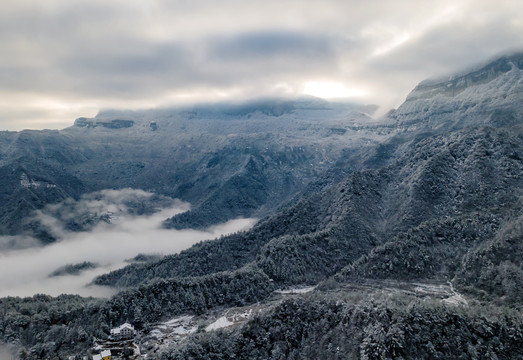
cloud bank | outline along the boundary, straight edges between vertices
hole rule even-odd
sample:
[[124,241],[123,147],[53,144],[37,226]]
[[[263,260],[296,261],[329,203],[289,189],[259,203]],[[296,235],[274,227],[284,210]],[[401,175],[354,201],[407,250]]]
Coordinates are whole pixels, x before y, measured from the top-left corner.
[[[37,293],[56,295],[66,293],[87,296],[112,296],[112,290],[102,287],[84,286],[97,276],[126,265],[124,260],[131,258],[140,253],[159,253],[168,254],[177,253],[202,240],[216,238],[221,235],[247,229],[255,223],[255,219],[237,219],[211,228],[206,231],[186,230],[169,230],[161,228],[161,223],[167,218],[188,209],[188,204],[177,201],[174,206],[162,209],[152,214],[142,215],[133,214],[133,210],[122,211],[125,202],[129,202],[134,195],[138,200],[155,195],[139,191],[128,189],[122,191],[112,190],[96,193],[85,197],[74,204],[68,201],[66,208],[82,209],[107,210],[119,215],[111,218],[110,224],[102,220],[88,231],[73,232],[63,229],[63,217],[52,217],[53,212],[44,210],[39,216],[45,219],[47,225],[52,227],[55,234],[61,234],[62,240],[47,246],[13,250],[4,250],[0,255],[0,297],[9,296],[31,296]],[[49,277],[52,272],[62,266],[69,264],[77,264],[85,261],[101,264],[98,268],[85,271],[77,275]],[[55,210],[64,204],[50,206]]]
[[523,3],[518,0],[444,0],[430,3],[411,0],[372,2],[354,0],[224,1],[115,0],[110,2],[97,0],[87,2],[78,0],[20,1],[7,0],[0,3],[0,100],[0,129],[68,127],[77,116],[92,116],[102,108],[142,108],[189,102],[240,98],[269,95],[300,95],[309,82],[335,83],[349,94],[366,94],[354,99],[366,103],[374,102],[384,107],[397,106],[417,83],[427,77],[469,66],[503,52],[523,48]]

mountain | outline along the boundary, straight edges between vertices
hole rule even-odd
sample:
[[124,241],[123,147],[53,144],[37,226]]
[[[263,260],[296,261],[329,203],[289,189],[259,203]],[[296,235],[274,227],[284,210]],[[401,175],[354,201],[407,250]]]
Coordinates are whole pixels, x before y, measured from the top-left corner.
[[[470,237],[471,241],[444,245],[461,247],[463,252],[478,245],[503,224],[516,221],[523,193],[523,160],[517,155],[523,152],[521,127],[509,129],[479,128],[460,130],[451,134],[425,138],[407,151],[389,166],[379,169],[357,171],[326,190],[309,196],[260,223],[247,234],[235,235],[201,244],[180,254],[167,257],[156,263],[130,266],[98,278],[96,283],[123,286],[136,285],[158,276],[167,277],[194,274],[205,274],[217,271],[232,270],[253,261],[276,281],[286,284],[315,283],[335,273],[359,258],[381,250],[380,246],[392,247],[389,242],[396,241],[402,245],[405,237],[409,238],[411,246],[419,246],[424,239],[428,247],[460,238]],[[444,252],[440,252],[434,259],[417,254],[422,262],[440,262]],[[451,280],[454,274],[442,274],[435,270],[434,274]],[[404,271],[414,278],[416,273],[408,267]],[[401,255],[404,251],[399,246],[392,249]],[[386,258],[381,252],[377,260],[386,262]],[[453,269],[457,268],[461,259],[456,257]],[[387,266],[387,276],[393,274]],[[460,230],[452,229],[459,225]]]
[[68,198],[77,198],[83,193],[87,191],[85,184],[68,170],[69,166],[85,160],[85,156],[74,147],[74,140],[55,131],[24,131],[19,133],[7,132],[0,133],[0,201],[2,205],[0,209],[0,234],[19,234],[29,230],[44,242],[51,242],[55,240],[44,228],[32,225],[25,221],[35,210],[41,208],[47,204],[62,201]]
[[[421,358],[425,359],[474,358],[518,359],[523,357],[523,261],[522,232],[523,188],[522,53],[503,57],[448,79],[421,82],[400,107],[382,119],[346,122],[341,118],[325,118],[319,127],[314,119],[337,113],[340,107],[319,102],[270,105],[254,112],[250,106],[218,109],[224,123],[213,128],[221,145],[200,140],[186,143],[194,149],[210,149],[202,156],[183,151],[199,161],[189,161],[200,180],[187,188],[187,197],[199,198],[191,190],[197,184],[202,192],[213,188],[203,169],[213,169],[215,163],[232,165],[237,157],[242,159],[240,170],[221,177],[220,185],[196,202],[193,213],[171,219],[167,226],[182,227],[210,214],[214,203],[235,214],[235,203],[257,204],[251,214],[267,214],[251,230],[200,243],[178,254],[133,264],[96,278],[94,284],[114,287],[119,292],[108,300],[41,296],[0,299],[0,340],[16,345],[29,359],[85,353],[96,338],[107,338],[109,329],[125,321],[133,322],[141,333],[137,340],[151,359],[300,359],[304,358],[341,359]],[[122,183],[143,181],[148,176],[137,169],[128,177],[124,166],[112,166],[111,158],[127,163],[125,140],[112,142],[117,132],[137,142],[137,129],[148,130],[151,147],[138,144],[132,154],[154,147],[154,138],[162,128],[179,125],[139,119],[143,114],[102,114],[96,120],[81,119],[79,126],[64,130],[67,135],[91,139],[83,144],[104,143],[109,151],[70,168],[88,189],[121,173]],[[153,340],[156,333],[182,316],[192,316],[195,331],[169,341]],[[306,178],[285,200],[272,203],[272,197],[285,192],[282,178],[274,179],[284,169],[298,185],[298,174]],[[256,150],[220,151],[231,137]],[[215,107],[197,111],[199,119],[212,119],[217,120]],[[85,176],[96,161],[104,171],[93,178]],[[252,127],[288,129],[271,133],[251,131]],[[271,153],[264,153],[261,135],[270,140]],[[299,142],[302,150],[290,147],[283,139]],[[161,189],[163,173],[150,181]],[[176,184],[168,196],[184,192]],[[184,123],[187,128],[201,126],[197,121]],[[80,150],[85,155],[99,146],[86,147]],[[308,168],[312,158],[318,168]],[[261,123],[249,123],[250,119],[260,119]]]
[[[403,130],[379,145],[360,152],[361,159],[339,160],[326,177],[312,182],[299,200],[262,221],[248,232],[202,243],[177,255],[168,256],[154,263],[132,265],[98,278],[96,284],[124,287],[133,287],[159,277],[207,276],[219,271],[235,271],[243,266],[255,266],[270,278],[277,287],[299,286],[319,284],[315,297],[297,306],[302,309],[311,306],[324,315],[304,320],[308,311],[290,310],[291,301],[240,328],[227,333],[228,342],[221,346],[213,334],[191,337],[191,341],[165,350],[162,358],[217,358],[209,354],[211,347],[220,354],[248,352],[255,358],[297,358],[315,355],[324,358],[337,358],[330,351],[333,338],[343,338],[338,344],[348,344],[340,329],[329,332],[331,341],[321,343],[320,336],[328,331],[318,325],[323,316],[331,316],[333,322],[327,328],[339,326],[364,336],[354,336],[356,344],[344,350],[363,357],[402,356],[424,358],[432,351],[433,358],[449,358],[463,353],[480,354],[469,345],[488,340],[480,333],[463,337],[477,317],[489,316],[484,306],[521,307],[523,278],[521,217],[523,189],[523,137],[521,117],[517,115],[517,121],[501,122],[492,115],[518,108],[522,99],[522,82],[509,86],[521,71],[511,66],[509,71],[500,71],[484,81],[472,82],[461,94],[481,93],[486,88],[491,94],[476,97],[477,125],[472,122],[471,113],[458,110],[450,115],[440,115],[443,105],[424,112],[416,122],[397,124]],[[355,328],[353,323],[341,325],[345,316],[325,309],[324,297],[334,292],[332,303],[340,304],[340,293],[369,291],[371,299],[379,299],[379,294],[392,287],[402,301],[413,302],[403,298],[402,291],[412,295],[416,290],[404,291],[405,284],[428,284],[433,287],[448,286],[449,301],[480,306],[458,321],[464,321],[450,338],[446,338],[441,329],[430,335],[435,322],[457,321],[437,319],[441,299],[423,311],[427,320],[414,331],[407,324],[418,320],[402,312],[406,305],[392,305],[386,300],[374,300],[378,311],[392,314],[385,324],[376,319]],[[406,344],[407,339],[414,339],[416,331],[421,331],[425,339],[442,337],[447,339],[430,349],[421,350],[423,341]],[[511,351],[494,350],[490,344],[483,350],[501,358],[511,358],[523,352],[515,343],[505,344]],[[405,104],[383,121],[397,122],[399,113],[416,101],[434,102],[428,97],[416,100],[410,95]],[[260,331],[274,332],[287,329],[278,337],[287,344],[281,348],[277,339],[265,341]],[[405,336],[395,340],[385,329],[391,326]],[[481,114],[480,108],[487,105],[485,99],[490,99],[492,114]],[[245,340],[254,338],[264,347],[247,347]],[[307,341],[318,341],[324,346],[314,350],[306,345]],[[520,324],[521,317],[512,313],[505,318]],[[450,103],[461,101],[458,94],[446,100]],[[448,316],[456,318],[456,312],[450,304]],[[359,311],[362,299],[358,297],[356,309],[339,311]],[[360,162],[357,167],[350,170],[342,167]],[[403,323],[397,323],[398,317],[413,319]],[[506,97],[515,101],[499,102],[495,99]],[[509,57],[496,61],[493,65],[515,58]],[[376,352],[366,353],[366,343]],[[346,174],[341,180],[331,173]],[[500,335],[504,342],[513,335]],[[506,328],[507,324],[498,324],[496,328]],[[296,324],[303,321],[303,331]],[[433,96],[442,102],[440,93]],[[464,73],[461,78],[475,77]],[[296,331],[298,338],[288,336]],[[445,347],[457,339],[459,343]]]
[[[408,236],[411,245],[434,241],[434,245],[440,245],[441,240],[451,240],[440,234],[452,233],[457,237],[470,237],[477,242],[459,243],[461,257],[457,256],[449,266],[456,271],[464,253],[480,244],[495,235],[497,229],[517,221],[522,193],[522,123],[495,128],[485,125],[481,121],[479,126],[462,128],[430,136],[423,130],[415,136],[399,134],[375,148],[368,148],[367,169],[356,170],[339,181],[317,181],[327,188],[306,193],[299,201],[261,222],[247,234],[235,235],[198,245],[179,254],[167,257],[154,264],[134,265],[100,277],[95,282],[104,285],[133,286],[156,277],[185,276],[191,274],[206,274],[216,271],[233,270],[253,261],[274,279],[285,284],[314,283],[331,275],[358,260],[359,265],[367,255],[395,245],[388,244],[397,241],[400,245],[394,250],[400,253],[403,239]],[[389,149],[385,165],[376,169],[381,146]],[[434,270],[431,275],[451,280],[456,273]],[[451,124],[458,123],[469,115],[457,112]],[[485,82],[473,83],[464,92],[474,92],[475,87],[485,87]],[[418,129],[422,126],[431,129],[431,115],[426,122],[415,125]],[[508,80],[503,71],[490,81]],[[451,243],[441,247],[438,254],[455,246]],[[520,86],[509,96],[523,95]],[[404,271],[415,277],[410,265]],[[468,230],[451,230],[454,225]],[[338,173],[347,173],[347,169],[338,169]],[[386,261],[380,252],[379,261]],[[436,255],[433,260],[422,260],[440,262]],[[432,238],[424,239],[432,231]],[[504,103],[503,109],[512,105]],[[506,87],[499,87],[503,93]]]
[[165,226],[175,228],[203,228],[238,217],[261,217],[290,200],[337,160],[347,148],[357,148],[364,144],[373,144],[389,135],[390,130],[378,133],[367,125],[372,121],[363,111],[373,111],[372,107],[330,103],[312,98],[293,100],[262,100],[248,103],[232,104],[199,105],[191,107],[129,112],[125,111],[103,111],[93,119],[77,118],[74,126],[58,131],[0,132],[0,164],[2,200],[5,205],[0,216],[0,233],[11,235],[25,233],[39,238],[46,243],[55,240],[46,227],[30,219],[33,213],[47,204],[60,202],[68,198],[78,199],[81,195],[105,189],[135,188],[190,202],[192,210],[167,221]]
[[504,56],[470,71],[441,79],[426,80],[420,83],[407,97],[406,101],[396,110],[389,113],[389,117],[396,121],[398,125],[413,131],[419,128],[429,129],[433,131],[446,131],[475,126],[486,125],[496,127],[510,126],[519,124],[523,109],[521,98],[523,59],[521,53],[508,56]]

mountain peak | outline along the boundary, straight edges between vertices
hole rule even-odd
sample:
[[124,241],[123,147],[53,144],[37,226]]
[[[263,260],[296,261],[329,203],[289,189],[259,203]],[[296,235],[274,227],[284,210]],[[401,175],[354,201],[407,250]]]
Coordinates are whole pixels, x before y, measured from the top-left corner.
[[485,64],[479,65],[455,75],[448,76],[443,78],[427,79],[419,83],[407,97],[407,101],[432,97],[436,95],[441,95],[451,97],[457,95],[469,87],[485,84],[501,76],[516,70],[523,70],[523,52],[510,55],[506,55],[495,59]]
[[523,115],[523,53],[503,56],[480,66],[450,77],[422,81],[408,96],[405,102],[396,110],[387,116],[403,126],[416,125],[410,129],[435,130],[456,129],[472,126],[492,126],[496,127],[516,124]]

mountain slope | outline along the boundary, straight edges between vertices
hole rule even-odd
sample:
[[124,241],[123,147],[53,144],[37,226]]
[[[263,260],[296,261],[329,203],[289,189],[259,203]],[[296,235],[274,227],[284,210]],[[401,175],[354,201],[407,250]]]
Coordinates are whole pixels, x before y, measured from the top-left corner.
[[[331,133],[310,123],[297,141],[314,140],[303,152],[303,161],[297,161],[300,150],[274,165],[275,152],[263,153],[261,137],[250,135],[255,151],[245,149],[228,159],[241,158],[242,168],[234,167],[206,197],[199,200],[194,219],[174,218],[170,226],[179,226],[211,213],[204,204],[206,199],[230,206],[220,190],[235,191],[230,199],[263,208],[277,192],[269,192],[270,175],[287,168],[309,177],[300,189],[304,192],[247,231],[198,244],[180,253],[145,263],[136,263],[95,279],[95,284],[126,287],[111,299],[92,304],[74,305],[74,311],[58,316],[53,303],[76,304],[76,299],[47,299],[49,306],[35,297],[28,299],[4,299],[0,339],[31,350],[34,358],[56,355],[69,356],[72,350],[86,348],[92,336],[106,337],[110,327],[129,320],[147,335],[154,323],[187,313],[219,317],[235,306],[249,306],[255,316],[246,315],[243,322],[216,332],[190,334],[176,344],[149,347],[148,358],[250,358],[271,359],[296,358],[373,358],[490,358],[507,359],[523,357],[521,302],[523,181],[523,119],[520,112],[523,85],[520,80],[522,54],[503,58],[458,77],[451,87],[444,81],[422,83],[396,112],[362,131],[376,136],[368,143],[356,130]],[[198,169],[202,189],[213,188],[203,168],[212,169],[227,158],[216,146],[185,169]],[[256,116],[295,115],[305,109],[284,105],[263,107]],[[348,156],[330,157],[326,164],[322,152],[306,150],[327,144],[317,133],[340,136],[326,148]],[[70,130],[91,137],[94,130],[100,142],[113,138],[105,124]],[[111,157],[118,153],[124,163],[130,160],[118,144],[106,144],[115,154],[102,158],[109,174],[118,174],[119,168],[110,169]],[[328,172],[323,178],[315,179],[305,154],[311,154]],[[253,112],[249,106],[225,115],[224,119]],[[176,173],[166,172],[151,182],[157,184]],[[310,295],[295,287],[317,285]],[[286,153],[278,143],[284,139],[276,135],[274,148]],[[287,184],[287,174],[271,184]],[[140,124],[138,117],[131,127],[116,130],[127,131]],[[135,174],[123,180],[141,179],[138,169]],[[87,168],[78,165],[77,172],[87,174]],[[198,188],[187,182],[188,193]],[[242,192],[253,184],[253,191]],[[198,141],[184,143],[195,146]]]
[[77,198],[87,190],[85,184],[78,178],[67,170],[67,166],[85,160],[84,154],[75,150],[72,138],[63,136],[56,131],[25,131],[18,133],[4,132],[0,136],[4,140],[1,145],[0,176],[0,201],[2,205],[0,209],[0,234],[15,234],[30,231],[43,241],[48,242],[56,240],[46,232],[45,228],[29,223],[28,219],[32,214],[34,210],[42,207],[46,204],[61,201],[67,198]]
[[487,125],[497,127],[509,126],[518,124],[523,114],[523,54],[519,53],[508,56],[504,56],[473,70],[443,79],[427,80],[420,83],[408,96],[405,102],[396,110],[389,114],[390,118],[395,120],[399,126],[407,128],[412,131],[421,127],[435,131],[445,131],[474,126]]
[[[333,104],[315,99],[300,99],[291,101],[269,100],[243,104],[200,105],[192,107],[132,112],[105,111],[92,119],[78,118],[74,126],[60,131],[23,131],[18,133],[0,132],[0,171],[4,175],[0,190],[5,192],[3,200],[6,205],[0,215],[0,234],[19,234],[24,232],[45,241],[53,240],[42,235],[45,231],[42,225],[33,224],[28,228],[25,224],[32,211],[50,203],[58,202],[70,197],[75,198],[85,193],[109,189],[136,188],[179,199],[192,203],[192,211],[169,220],[164,226],[178,228],[203,228],[238,217],[250,217],[263,216],[290,200],[323,171],[331,166],[347,147],[358,148],[364,142],[372,146],[377,139],[387,137],[388,133],[376,134],[374,129],[365,127],[370,117],[360,112],[368,108],[347,104]],[[354,124],[362,124],[362,131]]]
[[[523,160],[514,155],[523,152],[521,128],[502,129],[478,128],[458,131],[446,136],[442,135],[424,139],[411,148],[390,166],[377,170],[357,171],[326,191],[312,195],[258,225],[247,234],[238,234],[199,245],[180,254],[168,257],[155,264],[135,265],[98,278],[96,283],[123,286],[135,285],[154,277],[180,276],[194,272],[201,274],[216,271],[231,270],[253,260],[257,253],[257,263],[271,278],[283,284],[314,283],[337,272],[377,246],[408,236],[419,233],[411,242],[418,243],[426,231],[415,228],[443,227],[438,231],[444,234],[457,223],[478,222],[489,228],[498,228],[501,221],[511,222],[518,213],[510,208],[516,206],[523,195]],[[488,238],[483,233],[481,238],[461,246],[472,248]],[[468,220],[476,218],[478,213],[494,214],[478,220]],[[450,241],[453,235],[447,238],[436,231],[434,236]],[[457,268],[461,258],[457,258],[453,268]],[[385,257],[380,255],[377,260],[385,261]],[[482,232],[478,224],[475,231]],[[232,260],[222,262],[226,257]],[[415,278],[415,272],[408,271]]]
[[[345,298],[337,294],[318,297],[286,299],[269,312],[252,320],[242,327],[194,335],[186,341],[168,346],[156,358],[163,359],[337,359],[343,358],[356,359],[389,359],[396,358],[429,359],[490,358],[506,359],[517,358],[521,353],[521,322],[503,309],[475,307],[471,309],[448,308],[429,300],[414,300],[397,296],[391,299],[376,298],[369,303],[355,296]],[[485,314],[478,318],[477,313]]]
[[[280,284],[312,284],[333,275],[345,267],[338,279],[355,279],[359,277],[409,279],[451,279],[464,271],[465,256],[476,251],[497,236],[499,229],[516,221],[523,193],[523,158],[523,135],[521,121],[496,128],[485,126],[482,119],[476,127],[469,126],[452,131],[455,124],[465,124],[469,115],[457,110],[450,124],[441,118],[443,128],[448,127],[448,132],[430,136],[423,132],[405,138],[402,134],[389,141],[396,144],[382,168],[357,171],[323,190],[310,193],[290,207],[267,219],[247,234],[238,234],[215,241],[201,244],[180,254],[164,258],[159,262],[125,268],[98,278],[95,283],[115,286],[132,286],[155,277],[183,276],[191,273],[206,274],[214,271],[233,270],[254,260],[263,271]],[[492,81],[511,81],[512,75],[507,78],[507,72],[500,71],[482,81],[474,82],[460,93],[474,93]],[[512,97],[522,95],[519,87],[513,89],[517,94],[508,93]],[[441,260],[447,252],[454,254],[450,259]],[[431,117],[427,123],[415,125],[431,127]],[[501,86],[499,91],[505,93],[505,87]],[[502,108],[511,105],[503,102]]]

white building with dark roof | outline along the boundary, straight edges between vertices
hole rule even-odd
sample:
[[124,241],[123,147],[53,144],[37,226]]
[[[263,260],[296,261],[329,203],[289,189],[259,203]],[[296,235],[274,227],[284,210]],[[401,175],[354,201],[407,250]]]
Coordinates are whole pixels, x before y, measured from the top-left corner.
[[133,326],[132,325],[128,323],[124,323],[118,327],[110,330],[110,334],[112,338],[116,340],[127,339],[133,338],[135,334],[135,330]]

